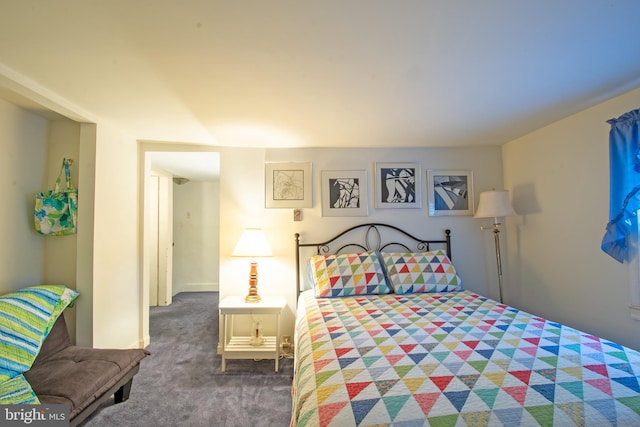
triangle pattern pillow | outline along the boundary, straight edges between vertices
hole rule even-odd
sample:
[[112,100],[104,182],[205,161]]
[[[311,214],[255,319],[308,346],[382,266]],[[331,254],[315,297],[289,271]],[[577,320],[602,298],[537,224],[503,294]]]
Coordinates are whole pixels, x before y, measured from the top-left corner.
[[401,252],[381,253],[382,260],[387,272],[390,284],[396,294],[438,292],[446,292],[460,290],[462,282],[450,260],[443,249],[421,253]]
[[308,262],[308,272],[311,277],[316,297],[338,297],[355,295],[384,294],[392,293],[388,284],[378,254],[374,252],[357,253],[334,255],[317,255],[310,258]]

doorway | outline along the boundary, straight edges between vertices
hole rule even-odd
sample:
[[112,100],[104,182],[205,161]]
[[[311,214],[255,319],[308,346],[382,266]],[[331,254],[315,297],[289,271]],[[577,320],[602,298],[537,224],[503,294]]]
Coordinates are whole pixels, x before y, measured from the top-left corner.
[[[145,346],[149,344],[149,306],[155,304],[166,305],[171,303],[171,297],[179,292],[217,290],[218,284],[219,258],[218,246],[219,242],[219,187],[220,153],[212,149],[177,144],[141,143],[140,152],[143,196],[141,200],[142,216],[142,276],[140,294],[140,336]],[[168,211],[163,221],[157,209],[161,205],[167,207]],[[166,248],[165,254],[160,249]],[[163,284],[163,275],[166,280]]]

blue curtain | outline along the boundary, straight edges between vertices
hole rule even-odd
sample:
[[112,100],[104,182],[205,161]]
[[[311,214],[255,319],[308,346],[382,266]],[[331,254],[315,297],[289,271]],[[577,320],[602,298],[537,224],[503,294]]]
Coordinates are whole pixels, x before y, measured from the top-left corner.
[[609,221],[601,246],[602,250],[621,263],[628,259],[627,238],[636,224],[636,214],[640,206],[640,108],[624,114],[618,118],[606,121],[611,125],[609,138],[610,150],[610,200]]

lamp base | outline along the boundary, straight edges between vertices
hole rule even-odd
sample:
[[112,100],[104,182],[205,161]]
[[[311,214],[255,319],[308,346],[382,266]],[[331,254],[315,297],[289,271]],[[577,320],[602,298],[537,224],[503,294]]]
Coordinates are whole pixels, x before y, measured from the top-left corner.
[[261,301],[261,297],[259,296],[257,291],[258,279],[257,266],[257,262],[254,261],[250,263],[249,293],[245,298],[245,302],[250,303],[257,303]]
[[250,294],[245,297],[245,302],[250,303],[257,303],[261,301],[261,297],[258,295],[252,295]]
[[254,323],[254,333],[251,337],[249,342],[251,346],[260,346],[264,344],[265,340],[261,333],[261,322],[262,321],[258,320]]
[[251,337],[250,341],[250,345],[255,346],[260,346],[264,344],[264,337],[260,336],[258,337]]

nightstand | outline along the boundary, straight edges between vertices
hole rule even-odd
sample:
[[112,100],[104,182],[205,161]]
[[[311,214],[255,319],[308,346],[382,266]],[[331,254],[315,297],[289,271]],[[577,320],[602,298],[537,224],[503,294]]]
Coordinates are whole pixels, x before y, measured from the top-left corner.
[[[220,319],[222,326],[222,360],[221,371],[225,372],[227,359],[274,359],[276,373],[278,369],[280,350],[280,316],[286,304],[286,300],[281,297],[262,297],[262,301],[255,303],[247,303],[242,296],[231,296],[223,299],[219,304]],[[276,332],[275,336],[264,336],[264,343],[260,345],[250,345],[251,336],[238,336],[234,335],[233,319],[234,315],[267,315],[275,320]]]

